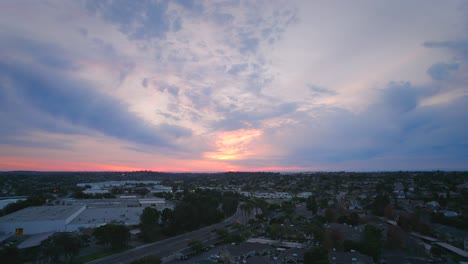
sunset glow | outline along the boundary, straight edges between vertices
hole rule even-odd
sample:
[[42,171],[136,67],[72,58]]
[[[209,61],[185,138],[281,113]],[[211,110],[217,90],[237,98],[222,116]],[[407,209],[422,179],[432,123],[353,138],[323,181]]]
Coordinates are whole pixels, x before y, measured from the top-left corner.
[[468,5],[462,0],[434,1],[255,1],[130,1],[32,1],[28,2],[7,0],[0,3],[0,170],[21,170],[126,171],[143,170],[184,172],[239,171],[400,170],[468,169],[468,32]]

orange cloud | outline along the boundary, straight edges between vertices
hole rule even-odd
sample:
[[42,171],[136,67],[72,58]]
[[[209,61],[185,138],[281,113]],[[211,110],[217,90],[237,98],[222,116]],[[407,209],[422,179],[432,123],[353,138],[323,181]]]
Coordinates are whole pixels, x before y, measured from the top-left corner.
[[249,148],[249,144],[256,138],[262,135],[262,131],[255,129],[239,129],[241,130],[218,132],[220,133],[215,134],[215,140],[214,144],[217,150],[213,152],[205,152],[204,155],[207,158],[219,160],[236,160],[243,159],[256,153]]

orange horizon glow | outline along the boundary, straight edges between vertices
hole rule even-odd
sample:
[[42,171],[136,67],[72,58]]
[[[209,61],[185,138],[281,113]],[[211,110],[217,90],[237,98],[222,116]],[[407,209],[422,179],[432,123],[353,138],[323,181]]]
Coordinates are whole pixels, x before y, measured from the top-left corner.
[[[150,166],[149,167],[137,166],[128,166],[102,163],[82,162],[61,161],[39,158],[9,157],[2,156],[0,162],[0,171],[78,171],[105,171],[124,172],[141,171],[145,170],[150,171],[179,173],[180,172],[190,173],[205,172],[235,172],[250,171],[254,172],[267,171],[302,171],[311,170],[310,168],[300,167],[283,167],[279,166],[261,167],[247,167],[239,166],[223,163],[210,163],[202,160],[198,161],[194,160],[188,162],[183,160],[173,161],[193,166]],[[200,166],[194,166],[194,165],[211,165],[204,168]]]

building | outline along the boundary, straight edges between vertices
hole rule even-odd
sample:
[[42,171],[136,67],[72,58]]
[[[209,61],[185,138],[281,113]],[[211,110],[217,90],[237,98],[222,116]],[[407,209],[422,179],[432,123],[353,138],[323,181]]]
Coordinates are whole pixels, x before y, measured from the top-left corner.
[[66,231],[77,231],[84,228],[94,228],[110,223],[122,224],[128,226],[134,225],[138,225],[140,221],[140,215],[142,214],[144,207],[110,207],[106,208],[100,207],[95,208],[86,208],[81,214],[74,218],[71,222],[67,224]]
[[265,244],[245,242],[238,245],[229,245],[224,247],[219,253],[220,259],[224,261],[224,263],[230,263],[232,264],[237,263],[241,263],[250,257],[257,255],[263,255],[271,253],[274,249],[270,246]]
[[0,217],[0,232],[8,234],[16,234],[20,235],[25,234],[35,234],[54,231],[55,232],[60,232],[67,231],[66,228],[68,224],[85,210],[87,206],[36,206],[32,207],[29,207],[5,216]]
[[66,200],[67,205],[51,206],[43,206],[29,207],[5,216],[0,217],[0,233],[21,235],[25,234],[29,235],[47,232],[66,232],[77,231],[84,228],[95,228],[110,223],[115,223],[130,226],[139,224],[141,215],[145,207],[153,207],[158,210],[162,210],[166,208],[173,209],[173,204],[166,203],[165,199],[159,198],[140,199],[132,198],[127,199],[100,199]]

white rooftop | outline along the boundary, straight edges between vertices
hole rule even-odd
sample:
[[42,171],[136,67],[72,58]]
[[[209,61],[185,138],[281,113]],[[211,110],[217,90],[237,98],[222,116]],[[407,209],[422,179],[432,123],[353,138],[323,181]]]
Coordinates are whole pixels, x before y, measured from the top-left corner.
[[436,244],[442,247],[459,255],[465,258],[468,258],[468,252],[456,247],[451,245],[447,243],[441,242],[437,242]]
[[41,244],[41,242],[45,240],[55,233],[56,232],[45,232],[47,233],[42,233],[33,235],[18,245],[18,249],[23,249],[37,246]]
[[139,218],[144,208],[142,207],[108,207],[106,208],[87,208],[78,216],[71,221],[68,225],[85,224],[91,224],[95,225],[108,223],[113,222],[120,222],[124,223],[128,225],[139,224]]
[[29,207],[7,215],[0,217],[0,223],[11,222],[25,222],[42,221],[61,220],[65,220],[71,216],[84,206],[35,206],[33,207]]

